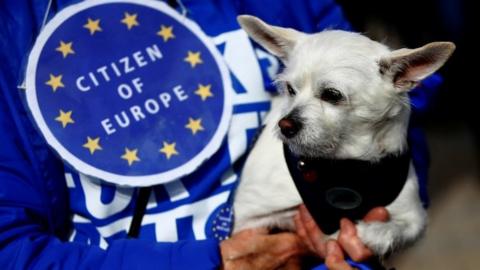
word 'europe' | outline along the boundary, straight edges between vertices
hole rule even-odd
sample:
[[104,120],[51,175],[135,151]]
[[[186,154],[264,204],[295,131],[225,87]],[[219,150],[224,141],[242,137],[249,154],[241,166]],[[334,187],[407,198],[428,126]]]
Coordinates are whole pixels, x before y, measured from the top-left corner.
[[[173,95],[168,92],[163,92],[158,95],[158,99],[150,98],[145,100],[142,105],[135,105],[131,106],[128,110],[124,110],[119,113],[113,116],[114,122],[110,118],[106,118],[101,121],[102,126],[107,135],[110,135],[116,132],[116,127],[127,128],[131,123],[131,117],[136,123],[144,119],[149,115],[153,115],[157,114],[160,110],[161,104],[164,108],[168,109],[172,100],[172,97],[176,99],[179,102],[185,101],[188,97],[180,84],[172,89]],[[139,78],[135,78],[132,82],[137,92],[141,93],[141,88],[143,84],[140,82]]]

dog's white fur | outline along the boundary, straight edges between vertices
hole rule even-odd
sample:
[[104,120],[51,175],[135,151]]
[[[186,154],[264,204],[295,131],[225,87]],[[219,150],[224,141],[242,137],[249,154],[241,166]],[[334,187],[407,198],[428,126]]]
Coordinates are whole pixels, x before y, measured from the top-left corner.
[[[286,143],[291,150],[298,155],[316,157],[320,156],[341,159],[357,159],[375,161],[389,154],[402,152],[407,147],[406,138],[410,109],[407,92],[422,80],[442,66],[456,47],[451,42],[435,42],[415,50],[405,49],[394,51],[383,45],[357,33],[341,31],[326,31],[315,34],[305,34],[294,30],[271,26],[252,16],[240,16],[239,21],[243,29],[256,41],[284,62],[286,68],[277,78],[278,88],[285,90],[287,81],[295,91],[294,95],[283,94],[272,101],[272,109],[266,120],[266,126],[246,162],[234,202],[235,218],[234,231],[255,227],[275,227],[294,230],[293,218],[296,208],[302,201],[290,176],[283,157],[282,142]],[[390,214],[389,222],[357,223],[357,232],[362,241],[379,256],[412,242],[420,236],[426,225],[427,216],[419,198],[417,179],[414,167],[410,166],[407,182],[397,199],[386,207]],[[293,138],[287,138],[280,133],[277,122],[295,109],[302,122],[302,128]],[[344,98],[336,104],[320,99],[321,92],[330,87],[341,92]]]

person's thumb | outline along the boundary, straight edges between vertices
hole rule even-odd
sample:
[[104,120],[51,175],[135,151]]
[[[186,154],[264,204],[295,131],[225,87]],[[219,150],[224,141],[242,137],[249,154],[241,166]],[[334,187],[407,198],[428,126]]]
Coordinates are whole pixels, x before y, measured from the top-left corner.
[[329,270],[352,270],[352,267],[345,261],[343,253],[340,247],[335,241],[331,240],[330,239],[327,243],[327,253],[326,257],[325,262],[326,265]]
[[372,209],[365,215],[365,216],[363,219],[364,222],[376,222],[374,221],[381,222],[385,222],[389,220],[389,214],[388,210],[384,207],[377,207]]

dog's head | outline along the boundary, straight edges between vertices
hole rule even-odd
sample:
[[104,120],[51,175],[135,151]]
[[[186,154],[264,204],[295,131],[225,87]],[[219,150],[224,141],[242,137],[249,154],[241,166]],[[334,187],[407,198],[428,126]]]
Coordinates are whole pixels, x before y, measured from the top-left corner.
[[243,29],[257,42],[273,54],[281,59],[286,67],[277,79],[278,86],[284,93],[285,103],[283,115],[278,121],[279,136],[295,154],[313,157],[324,156],[339,158],[377,159],[386,154],[400,151],[404,148],[410,108],[407,92],[443,65],[455,48],[454,44],[449,42],[434,42],[417,49],[404,49],[392,51],[384,45],[359,34],[345,31],[325,31],[315,34],[306,34],[290,29],[271,26],[255,17],[243,15],[237,18]]

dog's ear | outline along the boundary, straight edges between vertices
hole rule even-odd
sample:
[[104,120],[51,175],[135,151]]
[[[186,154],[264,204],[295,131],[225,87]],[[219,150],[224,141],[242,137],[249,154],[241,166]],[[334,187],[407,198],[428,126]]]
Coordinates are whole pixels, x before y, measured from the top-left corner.
[[237,17],[237,19],[240,25],[247,33],[250,37],[261,45],[271,53],[284,61],[287,59],[289,53],[300,36],[305,34],[289,28],[283,28],[269,25],[256,17],[248,15],[241,15]]
[[394,51],[388,56],[380,60],[380,73],[383,75],[389,76],[396,88],[400,91],[407,91],[416,86],[419,82],[439,69],[449,58],[455,49],[455,45],[450,42],[432,42],[420,48],[414,49],[402,49]]

